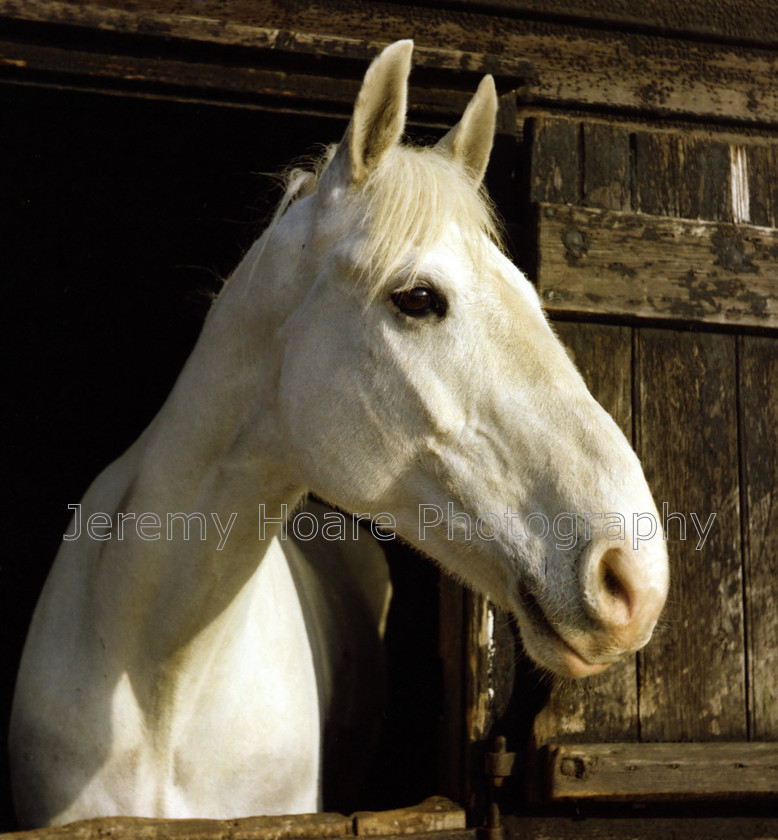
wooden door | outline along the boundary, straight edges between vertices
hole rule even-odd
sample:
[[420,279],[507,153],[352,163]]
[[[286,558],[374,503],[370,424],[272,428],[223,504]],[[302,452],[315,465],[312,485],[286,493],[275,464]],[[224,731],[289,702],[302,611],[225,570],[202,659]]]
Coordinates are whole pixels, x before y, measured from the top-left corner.
[[[537,115],[523,122],[535,251],[528,265],[560,336],[576,360],[592,392],[617,421],[640,455],[663,520],[671,561],[671,591],[664,617],[646,650],[582,685],[552,685],[547,703],[534,720],[532,740],[538,762],[530,793],[537,801],[673,799],[729,794],[774,794],[778,789],[775,766],[778,734],[778,580],[772,502],[776,484],[778,374],[778,233],[776,226],[776,144],[769,138],[748,138],[555,115]],[[679,743],[720,746],[686,748]]]

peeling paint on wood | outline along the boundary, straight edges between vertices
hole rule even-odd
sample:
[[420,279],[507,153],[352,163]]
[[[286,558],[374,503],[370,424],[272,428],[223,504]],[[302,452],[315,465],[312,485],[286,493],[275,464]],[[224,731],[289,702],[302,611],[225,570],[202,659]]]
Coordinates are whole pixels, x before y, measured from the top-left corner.
[[[350,112],[365,66],[391,38],[359,38],[336,33],[277,28],[270,19],[267,26],[247,25],[238,19],[172,13],[177,10],[109,8],[95,4],[77,5],[55,0],[0,0],[0,19],[54,25],[47,40],[40,29],[30,41],[21,36],[0,42],[0,65],[26,73],[5,79],[58,87],[103,88],[128,95],[232,104],[273,106],[312,103]],[[531,72],[531,65],[523,58],[419,44],[414,52],[414,71],[409,99],[411,118],[437,116],[446,124],[461,114],[482,75],[491,72],[500,91],[518,89]],[[85,30],[93,36],[111,34],[123,36],[111,41],[108,51],[103,45],[90,50],[78,39]],[[76,40],[70,45],[63,31]]]
[[716,137],[691,136],[683,132],[667,133],[639,131],[634,134],[634,171],[635,195],[632,209],[646,214],[733,222],[732,212],[730,146]]
[[538,224],[538,290],[548,311],[628,316],[643,319],[678,320],[688,322],[778,328],[778,230],[741,225],[734,225],[542,204]]
[[[339,37],[346,31],[355,42],[383,43],[413,35],[419,49],[445,51],[447,56],[437,56],[449,70],[466,53],[474,57],[466,62],[468,71],[491,72],[500,76],[514,76],[518,56],[532,66],[531,72],[519,71],[523,79],[514,84],[524,102],[604,109],[658,115],[688,115],[758,125],[778,126],[778,90],[774,83],[778,67],[778,57],[773,50],[758,46],[748,47],[589,28],[578,23],[551,24],[517,16],[448,10],[443,12],[434,6],[370,3],[342,0],[335,4],[303,0],[298,2],[223,0],[217,4],[201,3],[197,8],[205,14],[192,14],[192,6],[179,0],[94,0],[89,4],[51,0],[0,0],[0,18],[156,38],[245,48],[262,43],[262,30],[288,32],[267,49],[283,46],[308,53],[305,33],[315,33],[313,46],[335,39],[328,49],[344,54],[359,48]],[[59,73],[69,71],[65,61],[58,66]]]

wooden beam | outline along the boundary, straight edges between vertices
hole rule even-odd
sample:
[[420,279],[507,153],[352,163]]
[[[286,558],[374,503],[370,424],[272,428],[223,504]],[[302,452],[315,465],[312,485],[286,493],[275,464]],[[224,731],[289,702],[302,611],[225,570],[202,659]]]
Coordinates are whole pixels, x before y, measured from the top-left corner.
[[[62,25],[87,30],[159,38],[169,41],[194,41],[297,56],[311,56],[318,59],[335,58],[349,59],[363,64],[375,56],[388,43],[385,39],[367,40],[340,34],[334,35],[265,26],[247,25],[227,19],[157,12],[152,8],[139,12],[82,3],[76,4],[54,0],[0,0],[0,17],[11,20]],[[491,73],[500,79],[510,78],[514,83],[532,70],[529,62],[513,56],[419,46],[414,53],[414,67],[426,70],[454,71],[477,75]]]
[[375,812],[357,812],[352,816],[356,837],[371,837],[405,835],[443,831],[455,832],[466,829],[465,811],[455,803],[441,797],[433,797],[414,807]]
[[205,819],[162,819],[131,817],[103,817],[78,821],[64,825],[16,832],[0,835],[5,840],[98,840],[109,837],[113,840],[307,840],[311,838],[331,839],[353,837],[352,819],[338,814],[310,814],[312,815],[247,817],[231,820]]
[[[709,0],[687,0],[680,4],[675,0],[644,0],[640,3],[625,4],[622,0],[598,0],[591,2],[584,0],[479,0],[479,7],[494,14],[554,21],[564,20],[591,27],[592,21],[612,29],[630,29],[683,36],[691,36],[732,43],[751,43],[771,46],[778,42],[778,18],[775,14],[774,0],[742,0],[736,3],[718,3],[713,6]],[[473,7],[473,0],[445,0],[445,7],[469,10]],[[427,0],[431,6],[436,0]]]
[[[146,10],[136,11],[46,0],[0,0],[0,21],[12,21],[22,28],[0,42],[0,80],[47,86],[119,92],[128,95],[277,108],[318,105],[320,110],[350,111],[367,64],[391,38],[363,39],[342,35],[247,25],[237,21]],[[444,125],[459,117],[483,75],[491,72],[501,93],[519,87],[532,71],[529,62],[515,57],[421,45],[416,48],[409,101],[410,116],[426,123],[438,116]],[[34,35],[23,29],[25,24],[36,24]]]
[[441,797],[432,797],[416,806],[381,812],[359,812],[350,816],[328,813],[282,816],[262,816],[233,819],[163,819],[128,817],[105,817],[74,822],[67,825],[23,831],[0,835],[3,840],[104,840],[109,837],[113,840],[320,840],[398,835],[413,836],[435,840],[475,840],[475,831],[465,829],[465,811],[456,804]]
[[[93,0],[92,4],[59,0],[0,0],[0,19],[15,22],[19,38],[25,37],[19,26],[35,24],[34,44],[47,27],[56,28],[60,45],[67,30],[115,34],[141,41],[158,40],[164,51],[170,42],[206,44],[243,51],[268,50],[299,57],[355,59],[364,48],[359,44],[381,44],[413,35],[424,66],[460,79],[472,73],[489,72],[518,90],[522,102],[542,105],[595,108],[610,112],[686,117],[753,126],[778,126],[778,88],[773,84],[778,68],[778,57],[773,44],[749,48],[700,40],[648,35],[639,31],[623,32],[586,27],[585,20],[547,21],[511,14],[488,14],[476,6],[473,11],[441,10],[430,4],[369,3],[358,0],[341,0],[336,4],[305,0],[291,4],[280,0],[221,0],[217,17],[181,13],[179,0]],[[23,68],[10,66],[5,71],[23,75]],[[59,68],[66,74],[69,66],[63,60]]]
[[542,780],[538,787],[545,801],[578,800],[627,801],[647,801],[660,799],[741,798],[778,795],[778,743],[651,743],[552,745],[539,752],[537,767]]
[[734,225],[549,204],[542,204],[538,216],[538,255],[537,284],[543,303],[552,314],[580,313],[744,327],[778,328],[778,230],[747,225]]
[[[286,66],[277,53],[264,54],[258,48],[256,63],[250,64],[225,56],[213,58],[151,56],[117,51],[107,52],[57,45],[43,45],[0,40],[0,82],[14,82],[63,89],[122,94],[126,96],[221,105],[349,115],[360,86],[361,78],[351,78],[350,60],[341,60],[336,50],[328,56],[324,52],[316,66],[309,66],[300,56],[293,67]],[[431,50],[421,55],[409,96],[409,120],[426,124],[447,126],[461,115],[477,86],[470,73],[461,78],[452,73],[443,80],[445,62]],[[358,64],[363,72],[370,59],[369,53]]]

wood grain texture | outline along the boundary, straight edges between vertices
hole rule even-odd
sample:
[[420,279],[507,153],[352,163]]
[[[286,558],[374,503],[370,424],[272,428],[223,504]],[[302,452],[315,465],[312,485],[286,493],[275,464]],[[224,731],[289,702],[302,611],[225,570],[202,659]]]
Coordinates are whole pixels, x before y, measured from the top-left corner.
[[357,837],[372,837],[404,835],[416,835],[422,833],[444,831],[456,831],[465,829],[466,816],[464,810],[457,804],[441,797],[433,797],[414,807],[374,812],[358,812],[352,815],[354,831]]
[[[775,18],[773,0],[687,0],[683,4],[673,0],[644,0],[640,4],[626,3],[621,0],[479,0],[479,8],[517,17],[534,15],[547,20],[573,20],[589,26],[593,20],[612,29],[635,29],[693,35],[702,39],[760,43],[773,46],[778,40],[778,22]],[[449,8],[472,9],[473,0],[445,0]]]
[[503,817],[509,840],[778,840],[778,817],[731,816],[726,818],[710,815],[690,817],[680,817],[668,815],[647,817],[634,816],[624,817],[603,816],[582,818],[577,816]]
[[581,162],[580,129],[577,121],[548,117],[538,117],[528,121],[525,128],[531,148],[529,183],[529,202],[550,202],[564,204],[575,204],[580,200],[581,178]]
[[[0,80],[61,88],[80,88],[171,100],[266,108],[350,112],[361,83],[361,74],[383,44],[345,37],[316,35],[227,24],[210,20],[167,18],[145,22],[124,11],[118,14],[119,22],[113,20],[114,11],[99,10],[83,23],[98,30],[109,29],[104,18],[119,32],[129,31],[139,39],[110,44],[110,49],[88,49],[80,41],[68,46],[58,34],[49,44],[8,39],[0,41]],[[524,66],[522,62],[506,62],[495,68],[488,56],[424,47],[415,50],[409,105],[410,118],[424,122],[437,117],[445,126],[461,115],[482,75],[493,69],[497,84],[506,89],[516,88],[522,75],[503,76],[503,71]],[[217,53],[202,48],[216,31],[220,37]],[[149,53],[147,40],[152,33],[165,41]],[[173,50],[167,42],[177,42]]]
[[[212,17],[205,15],[182,14],[181,4],[145,4],[132,3],[123,8],[121,3],[70,3],[57,0],[1,0],[0,5],[0,18],[62,25],[84,29],[184,42],[193,41],[245,48],[258,51],[268,51],[284,55],[342,58],[364,63],[376,56],[386,43],[384,38],[373,40],[349,36],[346,30],[331,32],[319,30],[301,31],[295,27],[280,30],[269,18],[266,25],[242,22],[242,15]],[[517,81],[532,69],[528,62],[510,55],[495,55],[421,45],[415,48],[414,62],[420,68],[455,71],[459,74],[479,74],[489,72],[499,78],[506,76]]]
[[166,819],[123,817],[111,817],[83,820],[60,826],[21,831],[0,835],[6,840],[98,840],[109,837],[113,840],[307,840],[311,838],[336,838],[354,836],[353,821],[348,817],[337,814],[315,814],[289,817],[252,817],[229,820],[207,819]]
[[549,801],[570,799],[648,801],[670,798],[674,800],[707,798],[716,799],[771,795],[778,796],[778,744],[741,742],[736,743],[686,744],[596,744],[552,746],[545,751],[546,794]]
[[769,146],[751,146],[747,148],[747,160],[750,206],[750,220],[753,224],[774,227],[778,227],[778,140]]
[[[286,2],[282,0],[223,0],[215,14],[193,15],[191,6],[181,0],[95,0],[86,7],[77,0],[0,0],[0,16],[17,21],[53,22],[70,27],[92,26],[84,16],[93,15],[95,7],[104,11],[104,30],[127,32],[127,20],[113,13],[129,14],[139,20],[129,28],[148,37],[187,39],[186,29],[189,25],[210,43],[223,44],[235,36],[234,31],[219,32],[223,24],[282,30],[288,33],[311,33],[384,43],[412,35],[419,46],[492,56],[491,72],[502,74],[515,55],[532,63],[534,71],[520,87],[522,100],[533,103],[591,107],[661,116],[686,115],[758,125],[778,125],[778,90],[773,83],[778,67],[778,56],[772,49],[649,36],[641,33],[600,30],[574,23],[562,24],[519,17],[392,3],[366,3],[355,0]],[[177,32],[164,32],[172,26]],[[67,72],[66,62],[59,69]]]
[[[663,626],[639,659],[641,739],[705,741],[747,738],[746,675],[737,440],[737,411],[735,337],[641,329],[636,336],[636,446],[661,513],[681,513],[686,519],[668,525],[672,584]],[[694,158],[703,139],[669,135],[634,138],[635,209],[669,216],[684,212],[703,219],[731,220],[731,174],[728,154],[706,155],[711,167],[691,166],[688,177],[683,163]],[[709,538],[700,546],[690,513],[696,513],[703,528],[709,514],[716,513]],[[724,248],[721,259],[736,268],[737,250]],[[687,540],[682,539],[681,523],[687,528]]]
[[[679,513],[684,517],[667,523],[668,543],[671,565],[671,589],[662,624],[642,654],[639,699],[641,739],[648,741],[694,741],[743,739],[747,738],[743,606],[738,470],[734,336],[642,329],[637,337],[636,372],[639,410],[636,420],[636,448],[661,515]],[[710,531],[704,541],[698,534],[710,521]]]
[[[532,168],[530,181],[533,199],[574,203],[582,198],[593,206],[616,208],[629,207],[629,134],[611,126],[584,124],[562,119],[538,119],[533,122]],[[555,684],[546,705],[535,718],[532,735],[535,747],[554,739],[569,742],[592,740],[613,741],[636,739],[638,734],[636,665],[634,657],[615,665],[598,677],[583,682]],[[589,390],[617,422],[628,439],[632,439],[632,330],[628,327],[556,322],[555,330],[581,372]],[[537,245],[542,267],[545,254],[543,243]]]
[[634,139],[635,199],[634,208],[640,212],[655,215],[666,215],[688,219],[731,220],[731,200],[729,145],[710,138],[695,137],[682,134],[664,134],[656,132],[636,132]]
[[669,319],[683,322],[773,328],[778,327],[778,231],[774,229],[543,204],[538,215],[538,288],[544,304],[552,313],[569,312],[629,316],[641,319]]
[[740,344],[739,397],[742,462],[742,473],[745,486],[745,529],[744,564],[747,641],[750,735],[755,740],[767,739],[778,740],[778,340],[771,338],[743,337]]
[[631,209],[631,164],[630,133],[622,127],[589,121],[585,121],[582,126],[583,188],[583,201],[589,207],[620,211],[627,211]]
[[358,812],[349,816],[331,813],[282,816],[263,816],[234,819],[165,819],[122,817],[97,818],[75,822],[68,825],[2,834],[3,840],[103,840],[107,837],[117,840],[312,840],[316,838],[347,838],[385,836],[431,836],[438,840],[474,840],[474,834],[465,830],[465,814],[461,807],[441,797],[432,797],[416,806],[381,812]]
[[[547,704],[536,717],[533,729],[535,747],[548,742],[613,741],[636,740],[638,736],[638,710],[636,664],[634,657],[630,657],[597,676],[586,681],[562,682],[554,686]],[[559,322],[553,326],[581,372],[590,391],[621,427],[628,439],[632,438],[632,331],[629,327]]]

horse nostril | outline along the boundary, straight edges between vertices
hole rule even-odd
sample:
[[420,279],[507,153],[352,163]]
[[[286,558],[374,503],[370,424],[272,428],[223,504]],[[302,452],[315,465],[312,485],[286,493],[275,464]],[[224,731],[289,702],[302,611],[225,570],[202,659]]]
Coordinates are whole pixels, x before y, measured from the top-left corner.
[[579,649],[588,651],[590,661],[598,661],[597,657],[604,655],[613,657],[642,648],[648,641],[665,602],[668,587],[667,556],[664,544],[660,539],[635,548],[626,540],[593,541],[589,543],[579,566],[579,578],[590,636],[588,642],[579,642]]
[[630,571],[623,549],[618,547],[611,547],[603,553],[599,560],[598,567],[598,610],[601,620],[607,625],[615,626],[627,624],[633,615],[634,607],[634,595],[630,579]]
[[629,605],[629,596],[624,585],[612,567],[603,561],[601,576],[602,584],[605,591],[612,600],[619,601]]

